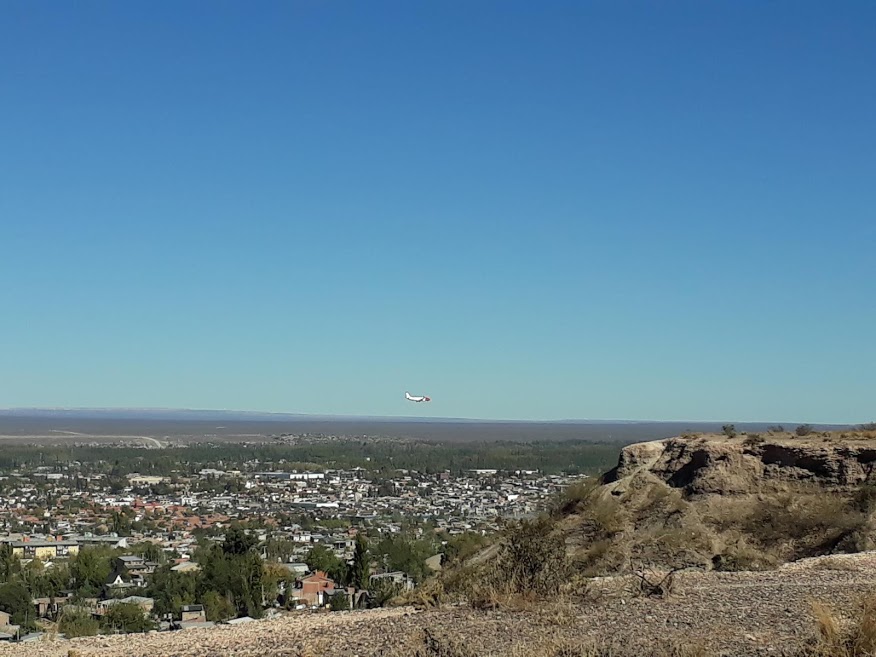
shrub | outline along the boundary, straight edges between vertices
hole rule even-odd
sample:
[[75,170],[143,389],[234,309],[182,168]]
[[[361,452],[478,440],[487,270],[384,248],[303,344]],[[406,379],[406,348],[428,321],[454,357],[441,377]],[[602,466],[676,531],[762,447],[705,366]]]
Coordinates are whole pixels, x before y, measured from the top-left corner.
[[876,485],[872,482],[863,482],[854,493],[852,499],[852,506],[863,513],[869,514],[876,510]]
[[531,605],[536,598],[556,595],[571,573],[571,567],[563,535],[549,517],[541,517],[534,520],[524,520],[508,524],[494,553],[481,565],[470,565],[444,574],[443,580],[446,591],[456,592],[477,608],[493,608],[498,606]]
[[855,611],[850,623],[842,624],[826,605],[817,602],[813,604],[812,609],[818,632],[817,644],[807,653],[813,657],[868,657],[876,652],[876,596],[871,595],[863,599]]
[[723,434],[729,437],[735,437],[737,434],[737,432],[734,424],[727,424],[722,427]]
[[64,634],[67,638],[71,638],[97,635],[99,630],[99,622],[84,611],[65,611],[59,620],[58,631]]
[[755,433],[753,434],[749,434],[743,441],[743,445],[750,447],[755,446],[766,441],[760,434]]
[[550,512],[552,516],[557,517],[565,516],[578,510],[589,498],[599,484],[598,478],[588,478],[583,481],[572,484],[566,487],[553,503]]
[[808,424],[804,424],[797,426],[795,430],[795,434],[799,437],[804,437],[810,435],[813,431],[813,427]]
[[540,518],[533,521],[523,520],[508,529],[505,542],[501,546],[498,561],[507,575],[507,583],[513,593],[526,593],[531,592],[537,595],[550,595],[556,593],[568,574],[569,568],[565,543],[562,534],[558,533],[551,520]]
[[112,605],[104,615],[102,619],[102,625],[106,630],[114,632],[119,631],[123,633],[136,633],[145,632],[154,629],[155,625],[153,621],[147,617],[141,607],[134,603],[121,602]]

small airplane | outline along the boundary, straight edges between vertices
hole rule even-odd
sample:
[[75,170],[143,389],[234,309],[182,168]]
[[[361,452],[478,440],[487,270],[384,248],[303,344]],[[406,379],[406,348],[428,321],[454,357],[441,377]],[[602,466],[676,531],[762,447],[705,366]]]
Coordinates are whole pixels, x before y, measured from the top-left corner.
[[406,391],[405,394],[405,398],[410,401],[417,402],[430,402],[431,398],[427,396],[414,396],[410,395],[410,393]]

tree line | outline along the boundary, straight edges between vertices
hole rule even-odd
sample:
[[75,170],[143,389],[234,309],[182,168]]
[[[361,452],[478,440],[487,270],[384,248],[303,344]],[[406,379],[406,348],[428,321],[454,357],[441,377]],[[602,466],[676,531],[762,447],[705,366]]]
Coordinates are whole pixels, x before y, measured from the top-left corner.
[[414,441],[408,442],[371,441],[350,439],[322,443],[282,444],[224,444],[220,447],[200,444],[161,450],[146,450],[129,447],[51,446],[6,446],[0,454],[0,472],[40,467],[56,472],[72,469],[84,475],[101,474],[120,479],[131,473],[157,476],[192,475],[204,468],[223,470],[240,468],[247,463],[271,464],[272,469],[289,471],[362,468],[366,470],[390,472],[400,468],[429,473],[450,471],[456,475],[473,468],[492,468],[504,470],[535,469],[548,473],[599,473],[611,468],[616,462],[620,447],[617,443],[598,443],[577,440],[561,441],[443,444]]

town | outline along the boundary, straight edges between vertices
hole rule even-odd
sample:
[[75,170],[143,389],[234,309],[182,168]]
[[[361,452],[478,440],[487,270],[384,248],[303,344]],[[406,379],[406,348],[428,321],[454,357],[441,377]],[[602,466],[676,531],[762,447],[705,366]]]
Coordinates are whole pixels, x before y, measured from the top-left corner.
[[[209,625],[217,622],[238,623],[287,610],[337,610],[380,605],[393,595],[414,588],[464,545],[497,531],[503,520],[525,518],[538,512],[568,486],[587,477],[580,473],[547,473],[537,468],[424,469],[375,467],[297,469],[284,460],[243,459],[226,467],[181,467],[164,474],[123,473],[141,460],[107,470],[76,459],[39,464],[40,456],[0,473],[0,610],[0,641],[36,641],[51,625],[64,636],[124,631],[168,630]],[[260,586],[259,596],[235,580],[235,572],[250,568]],[[220,561],[229,572],[216,573]],[[30,604],[18,602],[25,591]]]

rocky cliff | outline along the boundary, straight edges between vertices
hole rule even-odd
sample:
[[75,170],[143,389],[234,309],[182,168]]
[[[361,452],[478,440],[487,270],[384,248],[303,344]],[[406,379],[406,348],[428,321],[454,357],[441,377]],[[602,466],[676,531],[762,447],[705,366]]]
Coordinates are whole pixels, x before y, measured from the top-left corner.
[[624,481],[637,474],[647,472],[689,497],[705,494],[742,494],[759,492],[766,486],[776,487],[785,484],[811,483],[830,489],[848,489],[868,480],[876,466],[876,439],[863,431],[855,434],[821,434],[813,437],[799,438],[786,434],[729,437],[713,435],[686,436],[630,445],[622,450],[617,467],[602,477],[602,484],[612,484],[614,490],[622,490]]
[[850,432],[812,435],[801,438],[787,433],[727,437],[722,435],[690,435],[631,445],[623,448],[616,466],[588,489],[569,495],[558,521],[559,529],[566,537],[571,555],[588,575],[603,575],[622,571],[632,560],[670,567],[689,566],[708,569],[741,570],[770,568],[801,558],[874,549],[876,545],[876,474],[876,432]]

